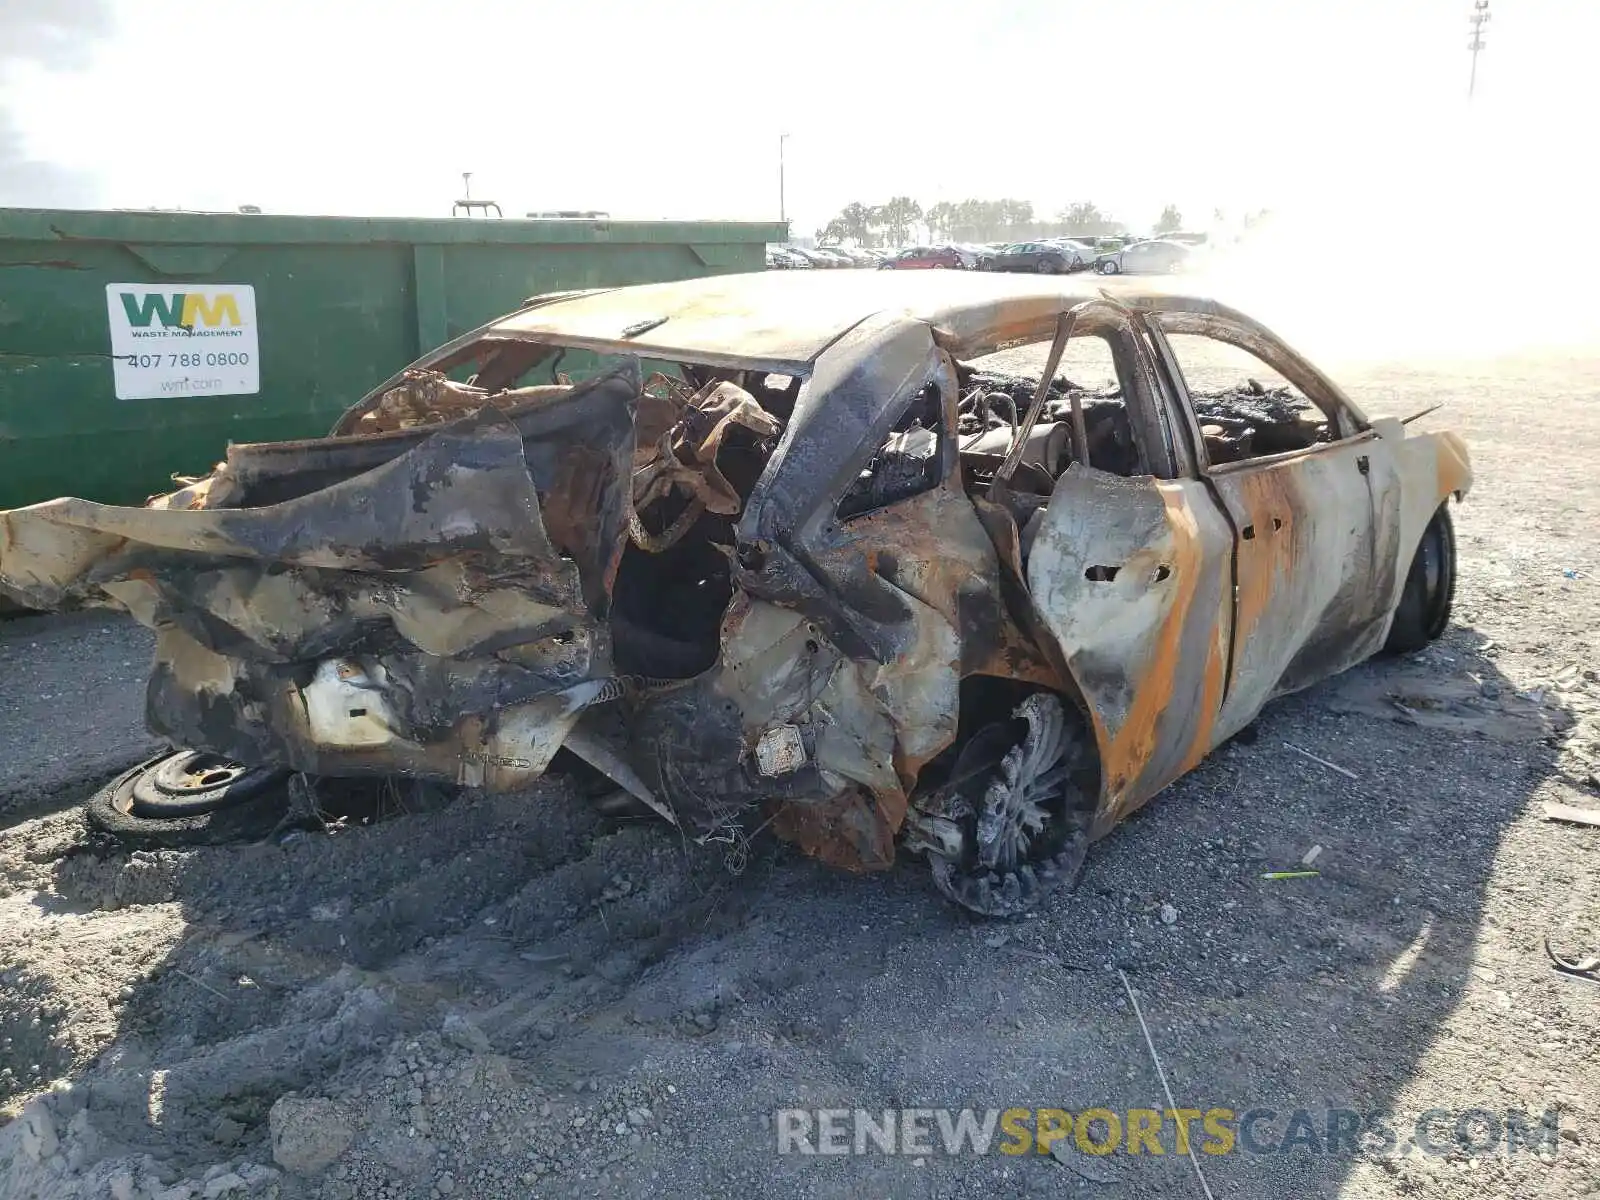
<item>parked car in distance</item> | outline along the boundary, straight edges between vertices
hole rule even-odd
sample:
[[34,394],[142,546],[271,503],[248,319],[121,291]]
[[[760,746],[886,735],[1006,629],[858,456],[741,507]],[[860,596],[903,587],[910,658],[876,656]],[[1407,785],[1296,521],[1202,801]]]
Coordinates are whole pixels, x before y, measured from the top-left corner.
[[1059,247],[1075,260],[1072,264],[1072,269],[1080,269],[1090,265],[1101,251],[1088,241],[1068,237],[1048,238],[1049,243]]
[[824,254],[815,249],[793,246],[787,246],[783,248],[790,253],[804,259],[812,268],[832,268],[841,264],[833,256]]
[[1149,273],[1169,273],[1183,269],[1187,264],[1192,250],[1182,243],[1156,239],[1131,243],[1120,250],[1102,254],[1095,259],[1094,267],[1099,273],[1109,275],[1124,273],[1136,274]]
[[850,267],[854,265],[851,259],[836,248],[830,247],[817,247],[810,250],[815,259],[821,259],[823,265],[833,268],[839,268]]
[[1086,260],[1081,252],[1069,250],[1049,242],[1027,242],[1013,244],[988,258],[983,269],[995,271],[1028,272],[1043,274],[1065,274],[1082,267]]
[[778,246],[768,246],[766,252],[766,264],[769,269],[812,269],[812,263],[807,259],[786,247]]
[[840,266],[853,267],[859,265],[853,251],[840,246],[831,245],[829,246],[818,246],[817,251],[833,258],[838,261]]
[[879,264],[881,269],[964,269],[964,264],[959,253],[952,246],[930,247],[923,246],[904,249]]
[[981,252],[977,247],[964,244],[948,243],[939,248],[953,250],[965,269],[976,269]]

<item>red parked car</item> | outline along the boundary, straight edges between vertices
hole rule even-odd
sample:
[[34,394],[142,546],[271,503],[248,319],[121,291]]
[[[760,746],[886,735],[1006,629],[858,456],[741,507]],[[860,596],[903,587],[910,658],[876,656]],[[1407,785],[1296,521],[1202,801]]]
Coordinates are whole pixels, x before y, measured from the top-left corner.
[[950,247],[915,247],[902,251],[880,263],[880,269],[931,269],[936,268],[961,269],[964,265],[957,251]]

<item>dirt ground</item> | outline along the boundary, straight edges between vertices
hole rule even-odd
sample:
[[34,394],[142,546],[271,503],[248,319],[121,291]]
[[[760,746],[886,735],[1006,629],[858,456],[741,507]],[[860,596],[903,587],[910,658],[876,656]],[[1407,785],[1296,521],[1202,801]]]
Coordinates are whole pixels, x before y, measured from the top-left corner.
[[[1076,891],[1019,923],[976,922],[938,898],[917,861],[879,878],[844,877],[776,845],[690,847],[660,825],[608,823],[561,786],[257,845],[126,855],[90,843],[74,803],[145,749],[140,692],[149,639],[129,622],[98,616],[0,622],[0,1103],[0,1197],[471,1197],[1204,1195],[1167,1129],[1163,1154],[778,1156],[773,1111],[785,1107],[1168,1108],[1118,969],[1127,972],[1179,1107],[1272,1110],[1255,1144],[1285,1142],[1295,1109],[1391,1113],[1400,1137],[1388,1153],[1330,1153],[1317,1131],[1276,1152],[1198,1156],[1215,1196],[1600,1196],[1600,984],[1554,974],[1543,939],[1574,955],[1600,951],[1600,830],[1546,820],[1545,802],[1600,805],[1600,476],[1600,351],[1336,372],[1370,411],[1404,414],[1436,401],[1472,446],[1478,486],[1458,515],[1461,574],[1454,623],[1440,643],[1410,661],[1381,660],[1267,709],[1254,741],[1221,750],[1094,850]],[[1461,1110],[1556,1112],[1561,1134],[1541,1152],[1430,1155],[1406,1143],[1418,1116],[1439,1108],[1443,1143]],[[1316,876],[1264,881],[1262,872],[1297,868],[1314,846]]]

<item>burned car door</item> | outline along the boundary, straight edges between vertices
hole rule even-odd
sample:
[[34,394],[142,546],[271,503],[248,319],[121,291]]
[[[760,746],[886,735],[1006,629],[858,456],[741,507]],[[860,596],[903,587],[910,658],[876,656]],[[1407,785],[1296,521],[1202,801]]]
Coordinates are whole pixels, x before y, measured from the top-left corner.
[[[1393,449],[1315,369],[1253,322],[1208,312],[1162,312],[1153,321],[1195,432],[1200,469],[1227,511],[1235,543],[1235,605],[1232,661],[1217,734],[1223,739],[1249,723],[1270,698],[1305,687],[1368,657],[1381,643],[1389,613],[1398,548],[1400,489]],[[1253,375],[1234,390],[1206,391],[1210,369],[1222,383],[1239,351],[1251,358],[1261,378],[1277,378],[1284,386],[1269,387]]]
[[1221,705],[1230,647],[1233,539],[1224,511],[1202,482],[1161,476],[1176,474],[1166,417],[1144,347],[1125,311],[1104,302],[1092,302],[1095,310],[1079,317],[1078,330],[1100,333],[1111,345],[1119,383],[1141,451],[1141,472],[1123,476],[1076,461],[1057,479],[1047,504],[1027,531],[1026,580],[1039,621],[1054,639],[1093,729],[1101,766],[1100,795],[1091,834],[1096,837],[1193,765],[1217,742],[1214,726]]

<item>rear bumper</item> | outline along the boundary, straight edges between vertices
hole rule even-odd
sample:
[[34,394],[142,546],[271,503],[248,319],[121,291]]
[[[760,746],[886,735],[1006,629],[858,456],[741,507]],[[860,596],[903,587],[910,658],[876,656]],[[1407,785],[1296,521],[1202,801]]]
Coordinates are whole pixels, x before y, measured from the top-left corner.
[[617,696],[606,617],[625,532],[638,381],[619,374],[525,412],[484,412],[456,423],[392,435],[232,448],[228,463],[200,488],[166,498],[166,506],[131,510],[66,499],[0,514],[0,585],[25,604],[48,609],[94,604],[122,607],[158,633],[157,658],[148,688],[147,725],[179,745],[328,776],[403,773],[504,792],[539,775],[587,706]]

